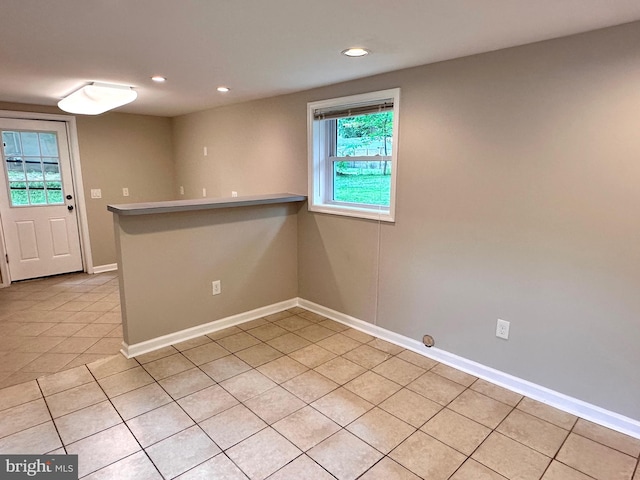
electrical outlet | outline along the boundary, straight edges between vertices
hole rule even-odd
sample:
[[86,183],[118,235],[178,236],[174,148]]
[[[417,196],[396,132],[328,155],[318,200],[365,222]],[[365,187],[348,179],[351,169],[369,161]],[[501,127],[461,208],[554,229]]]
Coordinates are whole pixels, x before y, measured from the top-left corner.
[[205,197],[207,196],[206,188],[202,188],[202,196]]
[[231,194],[232,197],[236,197],[238,196],[238,192],[236,191],[232,191]]
[[510,322],[506,321],[507,320],[498,319],[497,322],[496,331],[496,335],[497,337],[505,339],[505,340],[509,338],[509,336]]
[[217,280],[212,282],[212,295],[219,295],[221,292],[221,281],[219,280]]
[[98,199],[102,198],[101,191],[101,189],[91,189],[91,198],[94,199]]
[[205,145],[203,148],[203,154],[204,156],[208,156],[208,149]]
[[180,195],[184,195],[184,186],[180,186],[179,190],[180,194]]
[[129,189],[127,187],[123,187],[122,192],[124,197],[128,197],[129,195]]

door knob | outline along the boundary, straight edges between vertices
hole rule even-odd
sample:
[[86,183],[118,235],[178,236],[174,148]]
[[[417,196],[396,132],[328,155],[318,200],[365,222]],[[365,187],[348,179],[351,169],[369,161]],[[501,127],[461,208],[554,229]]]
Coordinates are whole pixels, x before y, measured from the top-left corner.
[[74,206],[72,205],[68,205],[67,207],[69,211],[72,211],[74,208]]

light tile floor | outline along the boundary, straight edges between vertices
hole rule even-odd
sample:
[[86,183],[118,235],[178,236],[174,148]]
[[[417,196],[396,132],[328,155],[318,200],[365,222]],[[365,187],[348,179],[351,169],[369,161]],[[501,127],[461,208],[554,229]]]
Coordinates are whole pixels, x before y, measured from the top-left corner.
[[520,480],[639,480],[640,441],[582,420],[307,311],[295,308],[131,359],[116,355],[0,390],[0,453],[78,453],[81,477],[88,479],[233,479],[307,480],[339,479]]
[[122,345],[122,329],[117,274],[110,272],[96,275],[78,274],[63,275],[30,281],[16,282],[9,287],[0,289],[0,388],[20,383],[86,363],[117,353]]

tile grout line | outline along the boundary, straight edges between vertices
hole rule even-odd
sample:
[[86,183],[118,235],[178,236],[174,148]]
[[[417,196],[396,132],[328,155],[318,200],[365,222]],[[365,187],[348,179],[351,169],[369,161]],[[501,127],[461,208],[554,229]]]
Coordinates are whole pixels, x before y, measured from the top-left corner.
[[[578,417],[572,428],[569,433],[580,437],[617,452],[633,459],[637,461],[639,457],[635,457],[617,448],[610,445],[605,444],[598,440],[591,438],[579,433],[574,431],[577,424],[581,417]],[[626,435],[619,432],[613,432],[618,433],[621,435],[626,436]],[[606,428],[607,427],[601,427]],[[584,420],[587,421],[589,420]]]
[[[178,402],[178,400],[173,397],[159,382],[144,366],[145,365],[138,362],[148,374],[152,377],[154,381],[172,400],[181,410],[186,415],[190,418],[190,420],[194,422],[194,424],[178,432],[176,432],[171,435],[170,436],[158,441],[153,444],[154,445],[171,437],[196,425],[202,433],[219,449],[220,449],[220,453],[217,454],[193,466],[184,472],[181,473],[177,476],[183,475],[188,472],[198,467],[207,462],[212,458],[216,457],[220,454],[224,454],[240,471],[244,471],[240,467],[233,462],[233,460],[226,455],[226,450],[222,449],[209,435],[200,425],[200,422],[197,422]],[[239,400],[229,392],[228,392],[216,381],[203,371],[201,370],[199,365],[194,364],[195,368],[196,368],[203,373],[214,382],[214,386],[219,386],[226,392],[230,395],[237,401],[239,402]],[[211,387],[206,387],[196,391],[182,397],[180,398],[184,398],[195,393],[196,393]],[[155,468],[159,471],[159,469],[147,453],[145,449],[143,448],[147,456],[153,464]],[[177,374],[169,376],[162,379],[169,378],[173,376],[179,375],[184,372],[189,370],[184,370],[186,371],[175,373]],[[222,413],[227,411],[236,405],[230,407],[217,413]],[[176,351],[183,356],[186,360],[190,360],[186,356],[182,355],[182,351]],[[205,421],[211,418],[216,415],[214,415],[201,420]],[[163,474],[159,472],[162,478],[165,478]],[[141,415],[148,413],[147,411]],[[134,437],[135,439],[135,435],[131,432]],[[155,408],[161,408],[163,406]],[[167,358],[166,356],[162,358]],[[152,363],[151,361],[147,363]],[[156,410],[153,409],[149,411]],[[135,416],[131,418],[136,418]],[[176,347],[172,345],[174,348]],[[238,404],[242,404],[241,402]],[[263,429],[259,430],[262,431]],[[193,347],[196,348],[198,347]],[[139,387],[142,388],[144,387]]]
[[[571,432],[570,429],[557,449],[555,453],[551,458],[548,464],[542,473],[541,478],[544,478],[545,475],[550,468],[559,453],[569,437],[569,436]],[[524,400],[525,396],[522,396],[522,397],[518,402],[512,411],[512,412],[517,409],[518,405],[520,405]],[[552,422],[547,422],[543,419],[540,419],[536,416],[532,415],[533,417],[550,424],[550,425],[554,425],[550,423]],[[508,416],[500,423],[500,425],[505,421]],[[542,453],[537,450],[532,448],[534,451],[538,451],[538,453]],[[517,439],[511,439],[519,443]],[[526,412],[521,412],[528,415],[530,415]],[[560,428],[562,427],[557,427]]]
[[[94,373],[88,367],[86,367],[90,374],[93,378],[93,380],[101,390],[107,399],[109,403],[121,420],[123,425],[125,426],[138,445],[139,445],[140,449],[148,459],[161,477],[164,478],[158,468],[137,439],[116,407],[107,393],[99,382]],[[94,473],[114,464],[120,461],[130,457],[134,455],[139,452],[134,452],[107,465],[102,466],[97,470],[89,473],[83,477],[83,478]],[[112,426],[100,431],[95,433],[99,433],[107,430],[114,427]],[[88,438],[93,435],[96,435],[94,434],[83,438]],[[137,359],[136,362],[140,365]]]
[[[359,475],[359,477],[365,474],[378,463],[389,455],[382,452],[372,445],[362,439],[348,430],[346,427],[352,424],[365,415],[376,408],[381,408],[377,405],[372,404],[372,408],[367,410],[357,417],[355,418],[345,426],[338,424],[334,420],[327,416],[311,404],[318,400],[319,400],[344,387],[348,381],[344,384],[340,384],[335,388],[309,403],[308,403],[303,399],[299,397],[292,392],[289,392],[304,402],[308,407],[312,409],[317,413],[321,415],[322,417],[327,419],[333,423],[336,423],[340,428],[335,432],[322,440],[305,451],[301,450],[303,455],[310,459],[317,465],[321,468],[326,471],[332,476],[334,476],[320,464],[313,459],[312,457],[308,455],[308,451],[314,448],[318,445],[326,441],[332,437],[343,431],[353,436],[363,442],[370,447],[382,455],[382,457],[376,462]],[[354,347],[354,348],[345,352],[341,355],[336,354],[334,358],[322,363],[314,368],[307,367],[308,369],[307,371],[302,373],[291,379],[296,378],[310,371],[313,371],[322,375],[321,373],[316,371],[316,367],[317,368],[337,358],[344,358],[343,355],[356,348],[363,345],[367,345],[369,343],[362,343],[360,341],[358,347]],[[315,345],[321,348],[323,348],[322,346],[317,344],[320,342],[338,334],[342,332],[336,332],[330,336],[311,343],[311,345]],[[383,352],[385,353],[385,360],[379,363],[383,363],[395,355],[393,355],[387,352]],[[362,397],[355,392],[351,392],[349,389],[346,390],[357,396],[368,403],[372,403]],[[371,369],[366,369],[363,373],[350,380],[350,381],[370,371],[374,371]],[[404,423],[407,423],[401,419],[390,413],[385,411],[386,410],[380,409],[393,416]],[[401,389],[404,388],[402,385],[398,384],[392,380],[388,379],[387,380],[391,381],[401,387]],[[323,376],[331,381],[335,381],[330,378],[323,375]],[[411,425],[417,432],[419,430]],[[306,407],[301,407],[301,409],[296,410],[296,412],[300,410]],[[285,354],[285,356],[289,357],[289,354]],[[293,333],[296,331],[292,331],[288,333]],[[286,465],[280,468],[283,469]],[[288,463],[292,463],[295,459],[294,460]],[[329,350],[332,353],[336,353]],[[383,378],[387,378],[384,375]],[[301,348],[306,348],[305,346]],[[410,434],[407,438],[409,438]],[[407,439],[405,438],[403,441]],[[299,456],[295,458],[299,458]],[[376,347],[371,347],[374,348]],[[289,352],[292,353],[294,352]],[[300,451],[299,447],[298,448]]]
[[[273,426],[273,424],[268,424],[270,423],[265,422],[266,426],[257,431],[233,445],[229,446],[227,449],[223,450],[221,449],[222,452],[226,454],[226,450],[232,448],[236,445],[243,442],[252,437],[258,434],[268,428],[270,428],[276,432],[277,434],[282,436]],[[245,403],[246,402],[242,401],[233,395],[233,393],[228,391],[221,385],[213,379],[212,379],[215,383],[215,384],[220,386],[222,388],[235,399],[239,402],[238,405],[242,405],[254,414],[257,414],[251,410]],[[311,408],[325,418],[327,418],[331,421],[334,422],[325,415],[317,410],[309,403],[308,403],[304,400],[298,397],[304,404],[304,406],[299,409],[298,409],[293,412],[289,413],[289,415],[293,414],[307,406]],[[296,456],[296,457],[286,464],[281,467],[281,468],[276,471],[278,471],[283,468],[290,463],[291,463],[301,456],[304,455],[306,456],[316,463],[315,460],[308,456],[306,452],[302,450],[294,444],[294,445],[301,453],[301,455]],[[281,385],[276,382],[274,382],[276,385],[268,390],[246,400],[252,400],[250,399],[256,398],[265,393],[276,388],[277,387],[283,388]],[[352,433],[345,429],[347,428],[340,425],[340,429],[336,432],[325,439],[321,440],[323,441],[327,440],[329,438],[342,430],[344,430],[350,433]],[[251,346],[248,347],[237,351],[232,353],[229,354],[237,358],[242,361],[243,360],[236,356],[236,353],[253,347]],[[328,395],[333,392],[342,387],[344,386],[339,384],[337,388],[332,390],[324,395],[322,396]],[[257,371],[260,373],[258,369],[261,365],[259,365],[255,367],[251,366],[251,370]],[[371,410],[368,410],[351,422],[351,423],[355,422],[357,419],[366,414],[366,413]],[[308,369],[307,371],[300,374],[292,378],[295,378],[309,371],[311,371],[314,369]],[[254,336],[257,340],[259,340],[262,344],[266,344],[266,342]],[[284,354],[277,358],[289,357],[287,358],[291,358],[286,354]],[[249,329],[245,330],[242,330],[246,333],[249,333],[251,336],[250,330],[252,330],[253,329]],[[196,365],[197,368],[208,376],[200,367],[199,365]],[[231,377],[229,378],[232,378],[247,372],[243,372],[238,374]],[[379,452],[383,455],[383,459],[386,455],[381,452]],[[182,353],[185,351],[188,351],[189,349],[182,351],[179,352]],[[225,409],[224,411],[225,411],[235,407],[230,407],[229,409]],[[319,466],[325,470],[323,466],[318,464]],[[313,344],[317,345],[318,341],[311,344]],[[216,340],[212,340],[213,342],[217,344]],[[168,392],[166,393],[172,398],[173,398]],[[297,395],[296,395],[291,392],[288,393],[290,393],[297,397]],[[224,412],[219,412],[218,414],[214,415],[215,416]],[[286,437],[282,437],[284,438],[291,443]],[[235,462],[234,461],[230,459],[234,464],[235,466]],[[178,375],[183,372],[180,372],[175,375]],[[236,466],[242,470],[237,464]],[[332,336],[339,332],[337,332],[332,335],[330,336]],[[335,358],[341,357],[338,355]],[[260,326],[256,327],[254,328],[260,328]],[[198,348],[198,346],[194,347],[192,348]],[[192,467],[196,469],[197,466]],[[283,333],[284,336],[287,333]],[[206,421],[208,419],[206,419],[202,421]],[[269,363],[268,361],[264,364]],[[273,361],[274,361],[278,359],[274,359]],[[186,411],[184,412],[188,415]],[[274,471],[271,475],[275,473]],[[211,417],[208,418],[213,418],[213,416]],[[329,338],[331,337],[327,337],[325,338]],[[184,357],[188,359],[186,356]],[[169,378],[171,377],[167,377],[165,378]],[[157,379],[156,382],[158,382],[159,383]],[[198,424],[199,425],[197,421],[196,424]],[[375,404],[374,407],[372,408],[375,408]],[[264,422],[264,419],[260,419],[263,420]],[[375,450],[375,447],[371,447],[374,448]],[[259,415],[258,418],[260,418]],[[276,338],[278,337],[273,337]],[[323,340],[318,340],[321,341]],[[214,443],[215,445],[215,440]]]
[[[87,365],[83,365],[92,377],[92,381],[88,382],[65,389],[48,396],[52,396],[61,393],[63,393],[78,387],[94,383],[98,386],[105,396],[106,399],[114,409],[118,415],[121,419],[123,424],[125,423],[123,418],[115,407],[110,400],[110,399],[102,387],[97,380],[93,372],[89,369]],[[108,427],[81,438],[75,440],[67,445],[63,442],[56,423],[49,409],[49,411],[53,422],[57,432],[62,444],[62,448],[67,452],[67,446],[73,444],[91,437],[92,436],[110,429],[120,424],[118,424]],[[105,401],[105,400],[84,407],[60,416],[56,418],[62,418],[69,415],[79,412],[87,408],[89,408]],[[135,452],[132,454],[124,457],[110,464],[101,467],[101,469],[111,465],[122,459],[127,458],[133,455],[138,452]],[[46,401],[46,397],[42,391],[43,398],[47,404],[47,408],[49,408]],[[96,472],[94,471],[87,474],[88,475]],[[39,382],[38,385],[40,387]]]
[[[189,471],[190,471],[209,461],[210,459],[222,454],[234,465],[241,471],[246,474],[246,472],[230,458],[226,452],[231,448],[248,439],[254,436],[268,428],[272,428],[276,433],[281,434],[275,430],[271,425],[266,422],[262,418],[258,416],[266,425],[266,426],[260,429],[252,434],[232,445],[224,449],[219,445],[215,441],[200,425],[200,423],[208,420],[231,409],[237,407],[235,406],[242,405],[250,411],[257,416],[257,414],[244,404],[244,402],[239,399],[231,392],[227,390],[218,382],[214,379],[210,377],[207,373],[202,370],[200,365],[196,365],[194,364],[197,369],[203,373],[214,382],[214,386],[218,386],[224,390],[228,394],[238,402],[237,404],[223,410],[211,416],[204,419],[200,422],[197,422],[178,402],[159,382],[159,380],[157,380],[152,376],[154,380],[167,394],[181,409],[194,423],[194,425],[199,427],[199,428],[213,443],[215,445],[220,449],[220,453],[215,455],[194,466],[179,475],[183,475]],[[193,394],[203,390],[211,387],[206,387],[202,389],[182,397],[180,398],[185,398],[185,397]],[[166,378],[171,378],[172,376],[176,376],[189,370],[184,370],[186,371],[176,373],[176,374],[168,377],[164,377],[162,380]],[[228,378],[233,378],[247,372],[242,372]],[[229,352],[230,355],[226,356],[233,356],[241,360],[239,357],[236,357],[234,353]],[[189,360],[187,356],[182,355],[185,359]],[[266,391],[268,391],[273,389],[277,387],[273,387]],[[218,343],[213,340],[210,341],[217,344]],[[255,367],[252,367],[252,370],[257,370]],[[178,351],[181,355],[183,351]],[[252,398],[256,398],[258,395],[255,397],[251,397],[249,400]],[[192,348],[199,348],[197,346]],[[223,349],[225,347],[219,346]],[[226,348],[225,351],[229,351]],[[276,386],[280,386],[277,383]],[[251,348],[250,346],[246,348]],[[208,361],[204,363],[209,363]],[[151,375],[148,371],[147,373]],[[183,431],[187,429],[181,430]],[[299,456],[295,457],[298,458]],[[304,454],[304,452],[301,453]],[[223,358],[225,357],[220,357]],[[148,362],[151,363],[153,362]],[[192,427],[187,427],[190,428]],[[155,442],[158,443],[160,442]],[[296,459],[292,460],[293,461]]]
[[[491,432],[495,432],[499,433],[501,432],[497,432],[497,429],[506,419],[514,410],[516,410],[518,404],[523,400],[524,396],[517,401],[519,402],[515,405],[510,405],[500,401],[481,392],[476,391],[471,388],[472,385],[476,383],[479,380],[476,378],[473,383],[468,386],[459,384],[459,383],[441,375],[434,371],[433,373],[445,379],[462,386],[466,388],[463,390],[444,406],[440,405],[443,407],[439,410],[441,411],[448,407],[452,402],[466,391],[471,390],[475,393],[482,396],[487,398],[493,401],[496,401],[504,405],[506,405],[510,407],[510,411],[505,416],[494,428],[491,428]],[[415,428],[415,430],[408,438],[415,433],[419,431],[429,436],[429,437],[450,448],[453,448],[453,450],[457,451],[461,454],[465,456],[465,462],[463,462],[463,464],[469,459],[470,459],[474,452],[481,446],[484,441],[479,444],[470,455],[468,455],[462,452],[460,452],[454,448],[445,443],[438,439],[421,430],[430,420],[429,418],[428,420],[423,423],[421,427]],[[352,424],[372,410],[376,408],[380,408],[378,403],[378,405],[374,405],[372,409],[368,410],[358,417],[352,420],[349,424],[345,426],[341,426],[341,430],[345,430],[350,433],[352,433],[345,427]],[[551,460],[553,460],[554,459],[547,456],[543,453],[527,445],[523,444],[517,440],[512,438],[508,436],[504,436],[507,438],[519,444],[540,454],[545,456]],[[433,370],[439,363],[436,363],[436,364],[432,366],[428,369],[426,369],[424,373],[419,376],[421,376],[428,372]],[[401,387],[402,388],[400,389],[407,388],[409,384],[405,385],[398,384],[392,380],[383,376],[383,378],[385,378],[395,383]],[[386,351],[387,355],[386,359],[382,362],[380,363],[383,363],[391,357],[395,356],[397,358],[398,354],[394,355],[388,354]],[[456,413],[476,423],[478,423],[477,421],[457,412],[453,411]],[[382,410],[403,422],[406,423],[406,422],[398,417],[397,417],[390,412],[386,412],[386,410],[382,409]],[[383,455],[383,458],[388,456],[388,454],[385,454],[377,449],[377,448],[371,445],[370,446]],[[328,395],[339,388],[344,387],[344,383],[343,385],[341,385],[337,388],[326,394],[324,396]],[[321,414],[323,413],[317,410],[310,404],[308,405],[319,413]],[[400,445],[407,439],[405,438],[402,442],[391,450],[392,451]],[[424,397],[428,399],[428,397],[425,397],[417,392],[413,392]],[[373,369],[367,369],[367,371],[373,371]],[[352,392],[361,398],[356,392]],[[344,354],[340,355],[338,357],[342,357]],[[327,438],[329,438],[334,435],[335,435],[335,433],[329,437]],[[315,345],[319,344],[315,341]],[[365,343],[361,343],[361,345],[365,345]],[[367,400],[363,398],[363,400],[367,401]],[[358,348],[357,346],[353,349]],[[548,424],[549,422],[544,421]],[[356,435],[357,438],[361,438],[359,437]],[[539,419],[543,421],[545,420],[541,419]],[[437,413],[433,416],[437,415]],[[365,443],[369,444],[365,441]],[[347,352],[344,353],[348,353],[348,350]],[[315,369],[311,369],[314,370],[315,372]],[[365,371],[363,374],[366,373]],[[406,465],[405,468],[407,468]],[[329,338],[331,337],[326,337]],[[398,352],[401,353],[403,352]],[[486,441],[486,436],[485,439]]]
[[[21,336],[16,338],[28,338],[32,340],[40,338],[56,338],[71,339],[73,335],[49,336],[45,334],[61,325],[68,324],[60,318],[52,318],[47,321],[22,321],[18,316],[28,314],[32,316],[62,314],[66,314],[65,318],[79,314],[111,295],[117,294],[117,286],[112,283],[118,278],[109,274],[92,276],[82,273],[76,273],[69,275],[65,275],[14,283],[6,290],[8,294],[20,292],[25,300],[37,295],[37,299],[29,300],[32,304],[2,314],[1,322],[16,322],[24,328],[50,322],[52,326],[39,334],[25,337]],[[24,380],[8,380],[18,374],[29,376],[33,375],[32,379],[36,379],[66,370],[69,365],[77,360],[85,352],[68,352],[76,355],[54,372],[26,372],[22,370],[36,362],[56,348],[56,346],[44,351],[32,352],[38,356],[5,377],[0,383],[6,387],[24,383]],[[87,300],[88,305],[80,311],[56,310],[69,303],[80,299],[85,295],[97,295],[102,297],[95,299]],[[63,298],[52,308],[39,308],[37,307],[50,304],[55,297]],[[97,337],[96,342],[103,340],[119,326],[115,326],[102,337]],[[100,310],[98,318],[113,311],[111,308],[109,311]],[[101,354],[105,356],[110,354]]]
[[61,447],[64,451],[66,455],[67,453],[66,446],[62,440],[59,430],[51,411],[45,395],[40,384],[36,379],[35,381],[37,385],[48,412],[57,435],[60,442]]

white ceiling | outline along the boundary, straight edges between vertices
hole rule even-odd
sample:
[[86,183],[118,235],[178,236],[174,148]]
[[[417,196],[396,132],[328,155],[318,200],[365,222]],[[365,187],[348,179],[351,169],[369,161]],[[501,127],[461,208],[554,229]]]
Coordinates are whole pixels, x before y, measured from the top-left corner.
[[[0,7],[0,100],[54,106],[59,99],[91,80],[135,86],[139,99],[118,111],[156,115],[173,116],[231,103],[296,91],[385,72],[640,20],[640,0],[166,0],[2,0]],[[349,59],[339,53],[349,46],[365,46],[373,52],[365,58]],[[154,84],[149,77],[156,74],[167,76],[166,84]],[[233,90],[225,95],[215,92],[218,85],[227,85]]]

